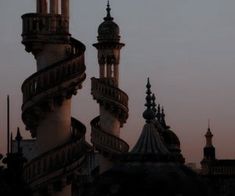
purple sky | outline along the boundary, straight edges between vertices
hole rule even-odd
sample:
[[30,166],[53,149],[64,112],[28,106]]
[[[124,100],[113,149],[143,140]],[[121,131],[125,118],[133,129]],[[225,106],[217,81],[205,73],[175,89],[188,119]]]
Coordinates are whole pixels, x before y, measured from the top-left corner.
[[[235,14],[234,10],[235,1],[231,0],[144,0],[111,0],[112,14],[121,29],[122,41],[127,45],[122,50],[120,69],[120,86],[129,96],[130,116],[127,123],[122,130],[121,135],[131,146],[135,143],[143,127],[142,113],[144,109],[146,77],[150,77],[153,92],[157,94],[157,101],[165,106],[168,123],[181,139],[182,150],[187,162],[199,162],[202,157],[202,149],[205,142],[204,137],[207,127],[208,118],[211,118],[211,125],[218,158],[235,158],[234,142],[235,112]],[[18,125],[26,136],[21,118],[21,109],[22,95],[20,89],[22,82],[30,75],[36,71],[35,61],[32,55],[25,52],[21,40],[21,15],[30,12],[34,12],[36,5],[35,0],[0,0],[0,111],[0,152],[4,151],[6,145],[3,140],[6,136],[6,95],[11,94],[11,130],[15,132]],[[86,55],[87,77],[83,87],[73,99],[73,116],[87,125],[87,136],[89,140],[90,130],[89,122],[98,114],[98,106],[90,94],[90,78],[98,75],[98,68],[96,56],[96,49],[91,46],[96,42],[97,29],[105,14],[106,0],[71,0],[71,32],[74,37],[82,41],[87,47]]]

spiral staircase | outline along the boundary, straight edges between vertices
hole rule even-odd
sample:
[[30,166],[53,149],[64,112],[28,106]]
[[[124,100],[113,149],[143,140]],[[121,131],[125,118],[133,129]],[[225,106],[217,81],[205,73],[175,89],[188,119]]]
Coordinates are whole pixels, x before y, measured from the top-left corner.
[[[128,117],[128,98],[127,94],[115,86],[113,82],[109,79],[102,79],[92,78],[92,87],[91,92],[95,100],[113,115],[120,121],[121,127],[125,123]],[[120,154],[128,152],[129,146],[125,141],[114,135],[106,131],[104,131],[100,125],[100,115],[91,121],[91,141],[95,147],[99,152],[107,157],[111,158],[115,158]]]
[[129,146],[125,141],[120,138],[120,129],[126,121],[128,117],[128,95],[118,87],[119,83],[119,73],[120,51],[125,44],[120,42],[120,30],[118,25],[113,21],[114,19],[111,15],[111,10],[110,5],[108,1],[106,10],[107,14],[103,22],[99,25],[98,30],[98,37],[97,35],[98,42],[93,45],[98,51],[99,75],[100,78],[91,78],[91,93],[93,97],[97,102],[100,106],[100,115],[91,121],[91,141],[98,152],[103,156],[101,161],[104,160],[105,166],[101,168],[101,172],[105,171],[109,167],[118,159],[121,154],[128,152]]
[[[77,40],[71,37],[69,31],[68,20],[61,15],[44,14],[36,13],[22,15],[23,23],[23,31],[22,35],[23,39],[23,43],[27,52],[31,52],[35,56],[42,50],[45,44],[67,44],[70,46],[66,52],[66,57],[62,60],[49,65],[33,74],[23,82],[22,87],[23,96],[22,115],[22,119],[26,126],[26,129],[30,130],[32,137],[37,137],[37,128],[45,117],[45,113],[53,112],[52,102],[60,106],[64,100],[69,99],[82,87],[82,82],[86,79],[84,58],[85,46]],[[71,117],[70,138],[65,142],[50,150],[39,155],[35,158],[27,163],[24,168],[24,179],[30,186],[32,190],[45,194],[50,191],[50,186],[58,191],[71,182],[74,176],[86,161],[86,152],[90,149],[90,145],[85,140],[86,127],[82,123]]]

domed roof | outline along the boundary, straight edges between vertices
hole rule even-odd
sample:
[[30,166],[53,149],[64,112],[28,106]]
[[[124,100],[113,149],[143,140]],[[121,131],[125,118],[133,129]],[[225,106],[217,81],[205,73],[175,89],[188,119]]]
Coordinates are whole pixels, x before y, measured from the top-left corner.
[[[146,109],[143,116],[145,118],[146,122],[139,139],[137,143],[131,152],[122,155],[121,161],[111,169],[100,175],[89,188],[89,192],[88,196],[149,196],[153,195],[166,196],[196,196],[200,195],[207,196],[207,189],[197,174],[189,168],[182,164],[174,154],[169,152],[163,138],[159,132],[165,132],[164,128],[161,128],[160,123],[155,121],[154,116],[151,111],[153,106],[151,96],[152,94],[150,88],[151,86],[148,79],[146,95]],[[175,135],[168,130],[169,138],[174,137],[175,140]]]
[[98,41],[101,42],[110,41],[115,42],[119,42],[120,38],[120,32],[119,27],[113,20],[113,18],[110,13],[111,9],[108,1],[107,8],[107,15],[104,19],[104,23],[103,21],[98,28]]
[[180,141],[176,134],[171,130],[169,129],[167,129],[163,131],[162,134],[163,137],[166,144],[167,145],[171,145],[178,146],[179,149],[180,147]]

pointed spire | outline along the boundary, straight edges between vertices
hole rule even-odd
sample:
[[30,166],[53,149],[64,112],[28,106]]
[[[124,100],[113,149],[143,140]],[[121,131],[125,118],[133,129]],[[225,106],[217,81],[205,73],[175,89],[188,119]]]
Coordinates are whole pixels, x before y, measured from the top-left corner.
[[206,139],[206,146],[212,146],[212,141],[213,135],[210,129],[210,120],[208,120],[208,127],[207,131],[205,135]]
[[17,134],[15,138],[16,142],[17,140],[17,145],[18,153],[22,152],[21,151],[20,142],[21,144],[22,138],[19,127],[17,127]]
[[111,11],[110,4],[109,0],[107,2],[107,9],[106,7],[107,14],[105,18],[104,19],[105,21],[109,20],[113,20],[113,18],[111,16]]
[[161,117],[161,108],[160,104],[158,104],[156,116],[157,119],[160,123]]
[[168,128],[167,127],[165,119],[165,113],[164,108],[162,105],[162,109],[161,113],[162,111],[161,116],[161,123],[164,128]]
[[210,130],[210,119],[208,119],[208,130]]
[[15,136],[16,141],[21,141],[22,139],[22,138],[19,127],[17,127],[17,133],[16,138]]
[[213,136],[212,132],[211,134],[210,123],[210,119],[208,119],[208,127],[207,132],[205,136],[207,138],[212,138]]
[[152,120],[154,119],[154,113],[152,109],[152,98],[151,93],[152,95],[151,89],[151,85],[149,79],[148,77],[147,82],[146,89],[147,87],[146,95],[147,93],[146,98],[146,102],[145,106],[147,107],[143,114],[143,116],[146,120],[147,124],[148,123]]
[[157,109],[156,108],[156,104],[155,100],[156,100],[155,94],[152,94],[152,109],[154,113],[155,117],[156,115]]

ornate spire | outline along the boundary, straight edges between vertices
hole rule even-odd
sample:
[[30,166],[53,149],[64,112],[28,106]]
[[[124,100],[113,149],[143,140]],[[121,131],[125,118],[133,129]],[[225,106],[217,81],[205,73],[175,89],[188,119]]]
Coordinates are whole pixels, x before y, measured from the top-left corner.
[[17,134],[15,138],[16,142],[17,140],[17,145],[18,153],[22,152],[21,151],[20,142],[21,144],[22,137],[20,133],[20,130],[18,126],[17,130]]
[[207,134],[206,132],[205,136],[209,141],[210,139],[212,143],[212,139],[213,135],[210,128],[210,119],[208,119],[208,125]]
[[111,11],[110,4],[109,0],[107,2],[107,9],[106,7],[107,14],[105,18],[104,19],[105,21],[109,20],[113,20],[113,17],[111,17]]
[[166,128],[167,127],[165,119],[165,113],[163,105],[162,108],[161,119],[161,123],[164,128]]
[[157,120],[160,122],[161,118],[161,107],[159,103],[158,105],[156,115]]
[[152,109],[152,98],[151,93],[152,95],[151,89],[151,85],[149,79],[148,77],[147,82],[146,89],[147,87],[146,95],[147,93],[146,98],[146,102],[145,106],[147,107],[143,114],[143,116],[146,120],[147,124],[148,123],[152,120],[154,119],[154,113]]
[[157,109],[156,108],[156,104],[155,100],[156,100],[155,94],[152,94],[152,109],[154,113],[154,115],[156,115]]

